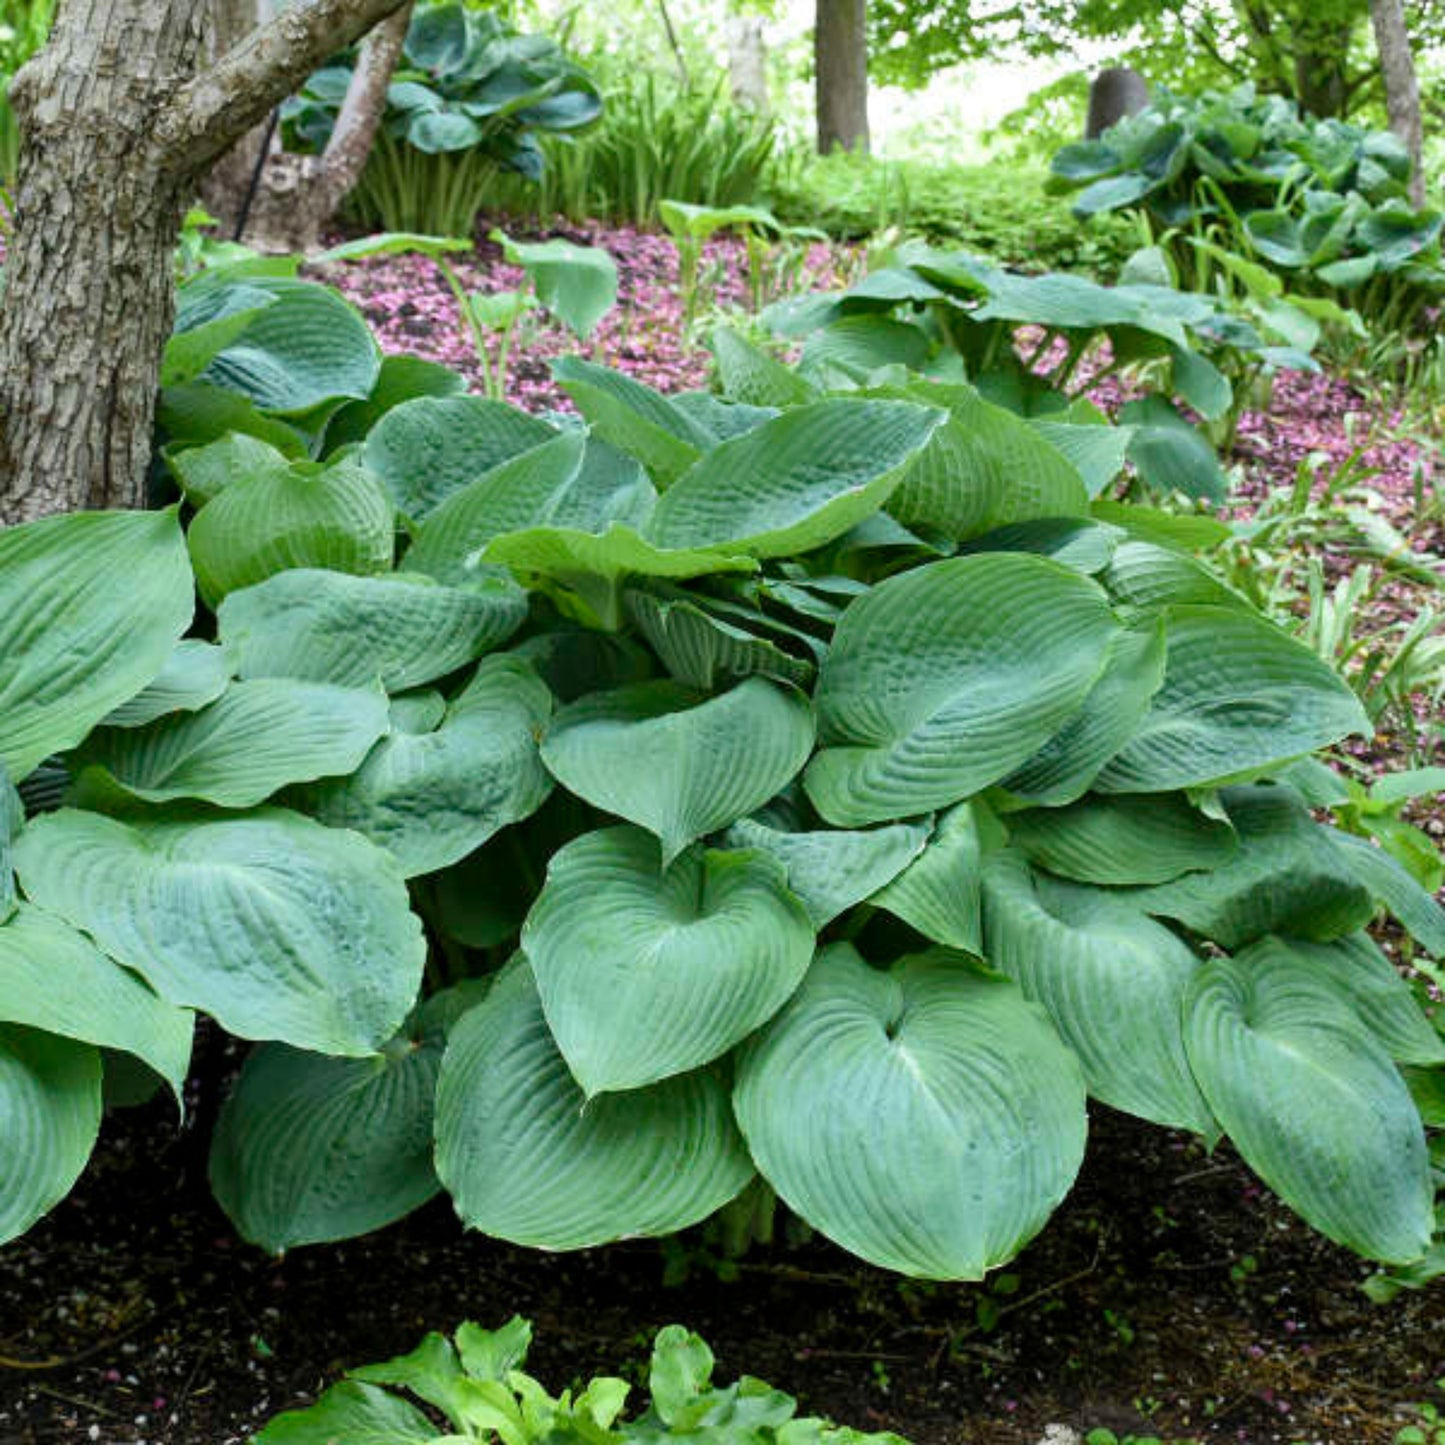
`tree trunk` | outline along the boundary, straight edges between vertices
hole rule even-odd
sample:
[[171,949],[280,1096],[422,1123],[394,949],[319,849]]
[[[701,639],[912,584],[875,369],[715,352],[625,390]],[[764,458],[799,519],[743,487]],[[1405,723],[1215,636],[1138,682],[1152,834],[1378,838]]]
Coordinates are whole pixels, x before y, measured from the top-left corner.
[[866,0],[816,0],[815,43],[817,142],[819,154],[827,154],[837,147],[865,152],[869,149],[867,94]]
[[1417,208],[1425,205],[1425,181],[1422,160],[1422,123],[1418,82],[1402,0],[1370,0],[1370,14],[1381,63],[1390,127],[1408,149],[1411,159],[1410,200]]
[[762,16],[755,14],[739,14],[728,17],[726,35],[731,95],[735,104],[760,116],[767,116],[771,110],[767,73],[767,52]]
[[1355,31],[1353,10],[1343,11],[1336,5],[1324,4],[1320,14],[1300,17],[1293,34],[1296,99],[1304,113],[1322,118],[1345,118],[1351,93],[1351,79],[1348,62]]
[[1099,72],[1090,85],[1085,133],[1085,138],[1091,141],[1098,138],[1120,121],[1146,108],[1149,102],[1147,83],[1139,73],[1128,67],[1110,67]]
[[[260,157],[269,135],[269,125],[263,124],[252,129],[219,158],[200,184],[201,203],[219,222],[219,235],[225,239],[238,239],[237,229]],[[262,17],[256,0],[212,0],[206,57],[212,64],[253,30]]]
[[299,0],[203,72],[195,72],[204,36],[204,0],[63,0],[49,43],[16,77],[11,92],[22,139],[0,338],[0,523],[22,522],[63,509],[143,506],[161,354],[173,316],[173,252],[182,208],[203,171],[334,49],[350,42],[396,8],[399,0]]

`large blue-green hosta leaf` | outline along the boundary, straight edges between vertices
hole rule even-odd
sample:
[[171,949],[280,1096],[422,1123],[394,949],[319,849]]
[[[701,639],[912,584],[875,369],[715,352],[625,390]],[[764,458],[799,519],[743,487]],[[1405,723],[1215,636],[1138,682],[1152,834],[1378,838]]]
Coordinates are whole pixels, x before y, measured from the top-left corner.
[[1328,829],[1327,835],[1333,845],[1344,853],[1356,877],[1376,901],[1385,907],[1426,950],[1437,957],[1445,956],[1445,910],[1396,859],[1370,841],[1335,829]]
[[715,547],[759,557],[773,557],[811,550],[839,536],[883,505],[911,462],[945,418],[943,412],[907,402],[833,399],[796,408],[734,439],[721,443],[674,481],[657,505],[647,533],[659,546],[674,549]]
[[669,1233],[705,1218],[741,1191],[753,1175],[753,1166],[731,1114],[725,1082],[709,1070],[678,1076],[649,1087],[587,1101],[552,1039],[530,969],[519,963],[500,978],[486,999],[456,1025],[443,1060],[435,1111],[437,1170],[466,1225],[515,1243],[550,1249],[575,1249],[633,1236]]
[[939,951],[905,960],[887,974],[870,968],[849,945],[839,943],[822,951],[791,1005],[741,1053],[735,1099],[737,1115],[760,1170],[787,1203],[820,1231],[870,1262],[921,1278],[975,1279],[1012,1256],[1039,1230],[1070,1187],[1082,1159],[1086,1130],[1083,1080],[1076,1061],[1039,1011],[1008,981],[975,973],[958,956]]
[[1187,1008],[1186,1038],[1191,1067],[1213,1110],[1249,1166],[1313,1227],[1365,1257],[1406,1264],[1425,1253],[1435,1224],[1424,1130],[1401,1074],[1337,989],[1279,939],[1264,939],[1236,957],[1211,961],[1197,975]]
[[460,588],[440,586],[421,574],[391,574],[368,578],[305,567],[281,572],[263,582],[227,595],[218,611],[220,638],[240,677],[293,677],[357,688],[377,680],[390,692],[401,692],[445,676],[507,640],[526,619],[526,598],[509,580],[489,579]]
[[308,462],[293,463],[288,471],[259,474],[229,486],[202,508],[190,526],[188,541],[198,587],[209,606],[215,607],[229,592],[255,584],[289,568],[320,568],[368,576],[390,571],[394,550],[393,509],[377,478],[350,457],[325,465]]
[[1091,1093],[1111,1106],[1164,1125],[1213,1136],[1218,1130],[1188,1066],[1183,1037],[1183,1001],[1200,961],[1181,939],[1114,891],[1070,885],[1032,871],[1020,853],[1010,850],[991,855],[983,874],[988,961],[1019,982],[1025,994],[1046,1009],[1060,1035],[1079,1058]]
[[232,663],[222,648],[200,640],[188,639],[177,643],[161,669],[146,687],[108,714],[103,721],[105,726],[126,728],[143,726],[167,715],[182,712],[194,712],[219,698],[226,689],[232,676]]
[[102,1111],[100,1054],[92,1046],[21,1026],[0,1023],[0,1245],[18,1236],[65,1197],[85,1166],[98,1134]]
[[1370,736],[1370,724],[1352,690],[1313,652],[1264,619],[1233,608],[1191,605],[1170,608],[1166,615],[1167,660],[1163,683],[1137,732],[1102,772],[1096,786],[1111,792],[1157,792],[1210,785],[1303,755],[1353,734]]
[[272,1420],[255,1438],[257,1445],[328,1445],[345,1441],[347,1445],[435,1445],[442,1439],[437,1428],[417,1406],[394,1394],[367,1383],[345,1380],[327,1390],[315,1404],[304,1410],[286,1411]]
[[66,808],[31,821],[16,846],[17,870],[27,897],[84,930],[111,956],[140,973],[163,998],[178,1006],[202,1009],[239,1037],[282,1041],[318,1052],[360,1056],[377,1050],[400,1028],[420,984],[425,948],[419,921],[409,910],[406,889],[388,856],[366,840],[281,809],[264,809],[235,819],[177,812],[132,823]]
[[418,398],[393,408],[369,432],[361,455],[366,467],[380,477],[398,511],[414,523],[419,523],[441,503],[481,475],[555,437],[555,428],[515,407],[494,400],[467,396],[440,398]]
[[388,728],[386,695],[375,685],[369,689],[283,679],[261,678],[232,683],[218,699],[194,712],[169,715],[141,727],[100,729],[87,740],[81,754],[85,762],[103,767],[129,794],[153,802],[195,798],[229,808],[247,808],[266,800],[286,785],[353,771]]
[[193,583],[175,510],[160,512],[74,513],[0,530],[0,763],[18,783],[50,754],[76,744],[113,709],[144,688],[161,671],[194,611]]
[[167,1081],[179,1102],[190,1058],[194,1016],[163,1001],[137,977],[100,952],[89,939],[56,916],[24,902],[0,929],[0,1020],[134,1055]]
[[210,1178],[216,1197],[243,1237],[275,1254],[300,1245],[348,1238],[379,1229],[417,1208],[441,1190],[432,1163],[433,1121],[436,1082],[446,1035],[440,1027],[399,1035],[379,1054],[365,1058],[338,1058],[298,1050],[283,1044],[263,1044],[250,1054],[218,1120],[210,1154]]
[[775,1014],[799,984],[813,956],[814,932],[806,911],[788,887],[781,864],[757,851],[721,852],[694,845],[664,869],[657,840],[638,828],[622,827],[586,834],[553,855],[541,894],[529,915],[521,936],[552,1035],[585,1095],[638,1088],[710,1063]]
[[662,841],[664,861],[669,863],[687,844],[750,813],[781,790],[803,766],[813,746],[814,726],[811,708],[801,695],[760,678],[748,678],[727,692],[709,699],[671,683],[649,683],[588,696],[559,711],[542,743],[542,758],[548,769],[571,792],[654,833]]
[[1210,870],[1190,872],[1136,895],[1145,911],[1171,918],[1226,948],[1235,948],[1269,933],[1284,933],[1319,941],[1337,938],[1363,927],[1373,915],[1371,891],[1358,878],[1350,855],[1335,846],[1330,833],[1313,822],[1299,795],[1288,787],[1262,785],[1225,789],[1221,798],[1240,845],[1228,859]]
[[[325,287],[292,278],[253,276],[238,284],[274,297],[276,303],[261,309],[237,339],[218,353],[201,374],[199,380],[239,392],[264,410],[295,417],[336,399],[363,399],[371,393],[381,366],[381,352],[361,314],[337,293]],[[194,287],[202,290],[208,283],[204,276]]]
[[1080,710],[1106,663],[1118,626],[1099,587],[1058,563],[1025,554],[993,554],[954,559],[919,568],[883,583],[846,610],[823,668],[816,698],[824,749],[810,766],[805,780],[809,795],[822,816],[839,827],[886,821],[949,805],[998,782],[1029,758]]
[[353,774],[309,787],[304,794],[308,809],[329,826],[353,829],[390,851],[406,877],[437,871],[469,855],[502,827],[527,817],[540,806],[554,786],[538,755],[537,737],[552,712],[552,695],[530,667],[511,656],[485,659],[470,684],[447,705],[439,716],[417,716],[402,698],[393,710],[393,728]]

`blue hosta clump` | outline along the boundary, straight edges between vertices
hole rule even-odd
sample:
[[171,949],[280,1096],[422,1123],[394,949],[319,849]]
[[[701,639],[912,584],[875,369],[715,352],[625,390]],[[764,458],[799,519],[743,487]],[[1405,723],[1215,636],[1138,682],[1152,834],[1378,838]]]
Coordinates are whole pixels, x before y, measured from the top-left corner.
[[213,1140],[212,1183],[242,1234],[273,1252],[380,1228],[444,1189],[469,1227],[555,1250],[677,1230],[768,1191],[855,1255],[912,1276],[976,1279],[1020,1250],[1068,1193],[1085,1151],[1089,1098],[1212,1142],[1224,1137],[1309,1224],[1365,1256],[1403,1267],[1427,1255],[1435,1223],[1427,1125],[1445,1065],[1445,1043],[1366,930],[1382,903],[1433,953],[1445,952],[1445,914],[1384,851],[1315,821],[1310,755],[1369,729],[1348,686],[1229,587],[1193,551],[1215,523],[1095,498],[1118,441],[1096,418],[1026,416],[960,375],[854,374],[838,359],[787,368],[731,338],[718,342],[722,392],[667,395],[581,359],[556,369],[581,416],[542,418],[444,386],[436,371],[386,370],[359,334],[322,327],[337,369],[313,366],[292,280],[260,269],[187,288],[166,394],[167,463],[185,501],[151,513],[62,516],[0,533],[0,1237],[16,1237],[66,1194],[90,1155],[118,1053],[179,1093],[197,1013],[253,1044]]

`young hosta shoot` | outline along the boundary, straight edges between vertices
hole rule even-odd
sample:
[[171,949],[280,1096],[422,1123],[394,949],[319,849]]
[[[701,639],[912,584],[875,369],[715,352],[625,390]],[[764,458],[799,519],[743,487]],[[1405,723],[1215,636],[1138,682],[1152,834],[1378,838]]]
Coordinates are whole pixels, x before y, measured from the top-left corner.
[[[674,1231],[770,1190],[814,1228],[864,1259],[914,1276],[977,1279],[1026,1244],[1070,1189],[1085,1148],[1087,1098],[1234,1147],[1313,1226],[1365,1256],[1409,1270],[1431,1245],[1432,1197],[1423,1106],[1445,1070],[1445,1043],[1364,931],[1381,903],[1429,950],[1443,947],[1445,913],[1388,853],[1311,816],[1300,759],[1370,727],[1347,685],[1216,576],[1193,549],[1218,535],[1208,521],[1096,501],[1100,424],[1072,411],[1049,431],[974,387],[891,375],[883,386],[759,365],[727,342],[718,349],[747,398],[661,394],[585,361],[558,366],[583,416],[556,424],[477,397],[392,394],[365,440],[334,456],[313,421],[308,463],[266,437],[173,437],[168,458],[195,498],[188,553],[179,512],[61,517],[0,536],[0,1138],[0,1234],[18,1235],[70,1188],[95,1138],[105,1060],[121,1050],[179,1089],[195,1011],[255,1045],[220,1121],[211,1171],[218,1197],[243,1235],[273,1252],[378,1228],[444,1189],[467,1225],[516,1243],[561,1250]],[[384,546],[329,504],[315,528],[286,531],[247,495],[328,489],[344,470],[344,493],[380,498]],[[327,1428],[423,1429],[377,1375],[327,1395]],[[1056,305],[1080,300],[1057,289],[1013,298]]]

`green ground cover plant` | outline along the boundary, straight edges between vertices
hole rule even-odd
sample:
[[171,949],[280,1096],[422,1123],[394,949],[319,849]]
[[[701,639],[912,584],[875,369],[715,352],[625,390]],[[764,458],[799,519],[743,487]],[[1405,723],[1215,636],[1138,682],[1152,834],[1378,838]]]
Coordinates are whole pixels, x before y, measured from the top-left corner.
[[384,363],[363,321],[337,297],[269,261],[210,270],[184,288],[162,396],[166,465],[184,501],[148,513],[63,515],[0,534],[0,957],[11,981],[0,999],[0,1236],[16,1237],[66,1193],[90,1156],[106,1099],[134,1095],[136,1066],[180,1097],[196,1013],[253,1046],[215,1130],[210,1180],[241,1235],[273,1252],[379,1229],[446,1189],[466,1225],[516,1243],[562,1250],[675,1231],[725,1210],[763,1230],[774,1198],[854,1255],[910,1276],[979,1279],[1042,1229],[1083,1159],[1089,1096],[1156,1123],[1232,1142],[1261,1177],[1312,1226],[1370,1259],[1411,1268],[1426,1258],[1436,1225],[1427,1123],[1445,1044],[1365,927],[1383,904],[1431,955],[1445,950],[1445,915],[1387,852],[1311,817],[1300,760],[1371,727],[1351,689],[1194,555],[1219,523],[1091,497],[1089,460],[966,382],[791,368],[719,339],[720,393],[666,394],[579,358],[556,366],[580,420],[457,394],[442,367]]
[[[815,1417],[799,1417],[794,1398],[749,1375],[724,1388],[713,1384],[714,1355],[702,1338],[674,1324],[655,1337],[646,1371],[647,1405],[629,1419],[625,1413],[633,1386],[622,1377],[595,1377],[584,1387],[554,1396],[523,1368],[531,1339],[531,1325],[517,1316],[494,1332],[465,1321],[451,1338],[433,1332],[409,1355],[350,1371],[345,1381],[329,1388],[311,1408],[280,1414],[256,1436],[257,1445],[329,1445],[339,1439],[383,1438],[391,1445],[499,1440],[503,1444],[645,1445],[670,1440],[728,1441],[730,1445],[907,1445],[893,1433],[867,1434]],[[454,1433],[443,1433],[429,1415],[397,1394],[402,1389],[444,1417]]]
[[[418,7],[411,21],[400,65],[388,89],[386,109],[367,165],[347,201],[347,210],[365,226],[470,238],[477,212],[489,202],[498,177],[509,171],[535,183],[544,174],[545,158],[539,136],[569,135],[594,123],[602,113],[602,99],[593,78],[546,36],[516,34],[494,11],[475,8],[457,0],[433,0]],[[323,149],[333,130],[351,80],[354,57],[342,57],[316,74],[281,108],[287,146],[307,153]]]

